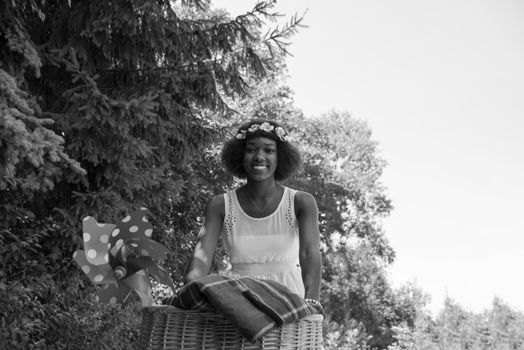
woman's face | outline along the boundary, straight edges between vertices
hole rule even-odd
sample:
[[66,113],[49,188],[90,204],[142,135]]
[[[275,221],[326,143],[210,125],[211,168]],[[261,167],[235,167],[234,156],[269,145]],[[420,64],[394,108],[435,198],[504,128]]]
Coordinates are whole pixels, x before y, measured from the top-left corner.
[[276,141],[265,137],[255,137],[247,140],[245,145],[243,163],[244,163],[244,167],[249,179],[257,181],[261,181],[273,177],[277,167],[277,146]]

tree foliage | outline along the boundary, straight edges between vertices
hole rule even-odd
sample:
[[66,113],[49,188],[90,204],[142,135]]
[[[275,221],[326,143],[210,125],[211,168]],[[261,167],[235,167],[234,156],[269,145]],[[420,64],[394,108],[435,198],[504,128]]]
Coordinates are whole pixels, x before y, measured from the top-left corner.
[[520,349],[524,347],[524,313],[513,310],[499,298],[494,298],[491,309],[478,313],[466,310],[455,301],[447,297],[442,310],[434,320],[425,312],[419,312],[414,325],[395,328],[397,342],[387,349],[394,350],[404,349],[409,350],[422,349],[435,350],[446,349],[495,350]]

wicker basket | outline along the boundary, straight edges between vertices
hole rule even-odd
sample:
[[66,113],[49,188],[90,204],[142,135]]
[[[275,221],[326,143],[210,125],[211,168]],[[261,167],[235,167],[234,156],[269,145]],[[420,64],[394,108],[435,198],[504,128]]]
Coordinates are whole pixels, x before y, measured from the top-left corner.
[[250,342],[240,334],[236,328],[220,314],[180,309],[172,306],[155,306],[144,308],[139,340],[139,349],[183,349],[188,350],[221,349],[225,350],[242,349],[322,349],[322,325],[323,317],[319,315],[311,315],[303,318],[299,321],[274,328],[255,343]]

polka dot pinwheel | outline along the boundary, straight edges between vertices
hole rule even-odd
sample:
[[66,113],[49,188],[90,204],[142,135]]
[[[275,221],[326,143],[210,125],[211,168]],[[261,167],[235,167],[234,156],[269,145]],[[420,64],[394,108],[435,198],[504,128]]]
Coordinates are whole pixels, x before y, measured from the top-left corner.
[[141,297],[143,307],[152,305],[150,277],[174,289],[174,285],[167,270],[159,265],[167,256],[168,250],[162,245],[150,239],[154,228],[145,216],[150,212],[145,208],[141,208],[125,218],[118,224],[99,223],[92,217],[84,217],[83,222],[83,234],[84,250],[77,250],[73,255],[74,260],[93,283],[104,286],[98,291],[98,300],[103,303],[118,304],[123,303],[133,289]]

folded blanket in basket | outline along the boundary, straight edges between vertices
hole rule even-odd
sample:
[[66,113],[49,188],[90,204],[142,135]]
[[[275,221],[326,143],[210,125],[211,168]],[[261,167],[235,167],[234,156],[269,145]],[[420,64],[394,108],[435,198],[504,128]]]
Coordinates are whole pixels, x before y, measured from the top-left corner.
[[292,292],[285,286],[277,282],[269,280],[261,280],[247,277],[229,278],[214,274],[193,281],[184,286],[177,296],[170,300],[169,304],[181,308],[206,311],[215,310],[223,314],[225,318],[238,328],[239,332],[252,342],[257,340],[274,327],[296,321],[308,315],[317,313],[317,311],[300,297]]

